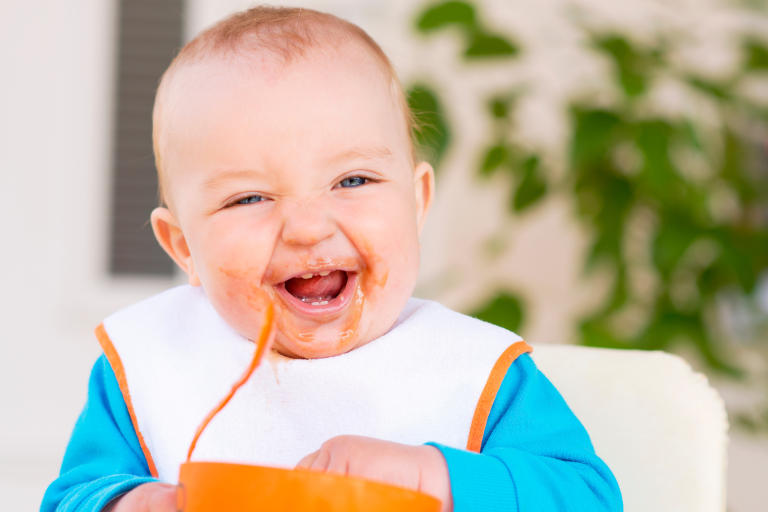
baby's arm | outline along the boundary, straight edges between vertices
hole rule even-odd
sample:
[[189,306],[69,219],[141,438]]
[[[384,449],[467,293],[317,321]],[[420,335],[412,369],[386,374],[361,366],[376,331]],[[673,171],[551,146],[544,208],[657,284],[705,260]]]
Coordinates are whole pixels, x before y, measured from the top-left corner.
[[521,511],[530,510],[559,511],[620,512],[623,508],[619,487],[609,468],[595,453],[587,432],[569,408],[558,391],[536,367],[531,357],[524,353],[510,367],[495,400],[487,422],[480,454],[438,445],[446,460],[451,477],[452,493],[456,511],[493,511],[498,510]]
[[59,477],[47,489],[41,507],[41,512],[98,512],[114,499],[143,484],[157,482],[150,473],[115,376],[106,358],[102,356],[95,364],[89,381],[88,400],[76,424],[66,452]]

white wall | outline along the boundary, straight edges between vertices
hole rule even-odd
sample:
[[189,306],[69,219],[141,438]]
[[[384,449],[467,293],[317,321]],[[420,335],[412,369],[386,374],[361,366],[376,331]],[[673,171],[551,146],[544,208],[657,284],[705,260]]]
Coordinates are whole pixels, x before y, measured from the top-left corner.
[[[0,281],[0,511],[36,510],[46,485],[55,477],[72,427],[84,402],[89,369],[100,352],[91,330],[110,312],[173,285],[172,280],[116,280],[106,274],[115,6],[114,0],[20,1],[0,1]],[[525,335],[534,341],[571,341],[570,322],[600,293],[601,282],[583,283],[578,256],[585,242],[584,233],[572,222],[568,202],[555,199],[522,220],[510,221],[498,215],[504,200],[503,183],[477,184],[472,178],[478,144],[488,128],[479,116],[478,92],[515,83],[523,75],[546,85],[554,80],[538,59],[524,61],[511,72],[476,69],[469,74],[456,59],[458,45],[449,33],[424,42],[411,33],[415,1],[313,0],[302,5],[329,11],[358,23],[382,44],[405,79],[436,77],[451,111],[455,142],[442,173],[437,202],[426,230],[420,292],[461,309],[483,302],[498,281],[527,290],[534,310]],[[566,49],[573,35],[563,27],[556,1],[487,1],[486,18],[513,29],[527,43],[539,44],[535,55],[560,61],[556,66],[570,71],[572,81],[605,71],[598,63]],[[738,438],[732,457],[732,512],[756,512],[768,499],[765,486],[757,486],[758,476],[768,474],[768,446]],[[563,124],[550,103],[565,94],[554,85],[545,88],[524,108],[533,143],[551,144]],[[227,13],[252,3],[235,0],[189,0],[187,32],[191,35]],[[619,21],[650,15],[647,2],[625,0],[622,9],[603,8],[603,17]],[[475,249],[502,232],[503,256],[490,262]],[[613,2],[593,0],[587,3],[611,6]],[[455,246],[470,247],[467,251],[446,251]]]
[[13,2],[0,2],[0,207],[0,433],[0,510],[36,510],[47,482],[55,478],[72,427],[84,402],[90,368],[100,352],[91,331],[108,312],[170,286],[168,281],[119,282],[107,277],[105,259],[110,145],[111,88],[115,26],[113,2],[100,0]]

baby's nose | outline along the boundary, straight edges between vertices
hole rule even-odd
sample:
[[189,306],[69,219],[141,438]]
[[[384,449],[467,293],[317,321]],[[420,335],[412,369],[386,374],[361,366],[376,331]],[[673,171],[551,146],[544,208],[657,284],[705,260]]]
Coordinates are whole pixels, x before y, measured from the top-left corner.
[[336,225],[329,213],[320,208],[304,203],[306,204],[296,204],[285,208],[285,217],[282,235],[284,242],[290,245],[314,245],[332,236],[336,231]]

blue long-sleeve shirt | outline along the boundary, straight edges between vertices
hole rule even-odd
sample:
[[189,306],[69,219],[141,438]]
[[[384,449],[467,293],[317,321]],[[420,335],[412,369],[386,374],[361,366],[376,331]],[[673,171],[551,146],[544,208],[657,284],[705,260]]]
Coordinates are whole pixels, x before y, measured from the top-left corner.
[[[443,454],[447,462],[456,512],[482,511],[541,512],[568,511],[615,512],[623,510],[619,487],[609,468],[594,452],[589,436],[557,390],[538,369],[528,354],[523,354],[510,367],[497,394],[486,425],[480,454],[433,443]],[[40,512],[98,512],[113,499],[143,483],[157,481],[151,475],[114,373],[106,357],[102,356],[95,364],[90,377],[87,403],[76,424],[66,452],[59,477],[48,487]]]

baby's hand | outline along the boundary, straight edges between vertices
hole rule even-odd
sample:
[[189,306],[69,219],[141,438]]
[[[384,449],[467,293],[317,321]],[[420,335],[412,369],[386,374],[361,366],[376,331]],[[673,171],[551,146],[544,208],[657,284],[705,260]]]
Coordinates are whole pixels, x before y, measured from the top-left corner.
[[176,486],[168,484],[158,483],[147,483],[138,486],[126,494],[111,503],[101,511],[103,512],[176,512]]
[[452,511],[453,507],[448,470],[444,458],[438,449],[432,446],[412,446],[359,436],[338,436],[325,442],[319,450],[304,457],[296,467],[300,468],[356,476],[423,492],[441,500],[443,504],[442,512]]

